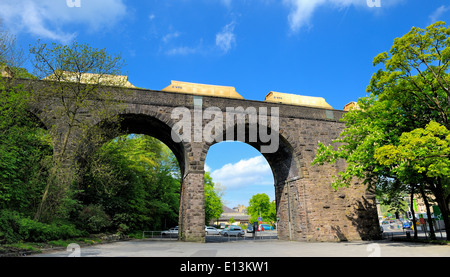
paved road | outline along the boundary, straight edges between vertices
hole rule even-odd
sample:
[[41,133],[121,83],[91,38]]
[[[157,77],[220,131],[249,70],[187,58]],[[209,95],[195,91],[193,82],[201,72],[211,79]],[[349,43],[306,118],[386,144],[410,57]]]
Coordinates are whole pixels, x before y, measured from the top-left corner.
[[374,256],[379,257],[450,257],[450,246],[399,242],[394,242],[387,240],[372,242],[349,242],[329,243],[307,242],[294,242],[275,240],[231,240],[227,242],[192,243],[169,240],[165,241],[145,240],[133,240],[78,248],[70,248],[75,252],[69,252],[64,249],[36,255],[32,257],[67,257],[71,255],[86,257],[370,257]]
[[[192,274],[193,276],[238,273],[256,273],[271,276],[275,274],[288,276],[300,269],[311,268],[320,275],[335,274],[343,270],[346,276],[360,276],[383,265],[394,262],[390,257],[450,257],[450,245],[438,245],[414,243],[394,242],[388,239],[372,242],[348,242],[330,243],[308,242],[294,242],[272,239],[268,232],[265,237],[253,239],[249,236],[239,239],[234,238],[226,239],[219,236],[207,236],[207,243],[195,243],[181,242],[174,240],[160,240],[148,239],[124,241],[78,248],[64,249],[31,256],[32,257],[16,260],[0,259],[0,266],[8,266],[12,269],[29,270],[31,274],[35,274],[36,268],[43,268],[52,269],[56,274],[72,272],[88,272],[95,277],[97,272],[100,276],[116,275],[119,270],[126,269],[129,275],[131,270],[140,275],[162,270],[164,276]],[[334,258],[323,261],[323,257],[387,257],[388,261],[375,258],[360,259],[346,263],[344,260]],[[398,265],[388,269],[391,275],[402,274],[406,266]],[[110,258],[91,259],[87,257],[129,257],[124,259]],[[63,259],[56,258],[70,256],[87,258]],[[364,269],[348,270],[357,265]],[[60,266],[62,271],[54,270],[55,266]],[[420,267],[413,271],[418,274]],[[55,257],[55,259],[49,259],[45,257]],[[441,262],[433,258],[433,262]]]
[[[349,265],[355,265],[364,266],[362,270],[346,271],[346,276],[359,276],[364,272],[393,262],[391,257],[450,257],[450,246],[414,243],[394,242],[390,240],[382,240],[374,242],[341,242],[337,243],[297,242],[283,241],[275,239],[231,239],[226,241],[216,237],[207,239],[208,243],[195,243],[181,242],[174,240],[154,240],[150,239],[125,241],[99,245],[49,252],[16,261],[5,264],[13,268],[30,269],[32,274],[36,268],[54,268],[56,264],[62,266],[63,273],[76,272],[81,269],[92,274],[97,271],[100,276],[106,276],[117,273],[119,269],[133,270],[140,274],[162,269],[165,276],[170,276],[174,274],[183,275],[188,272],[198,277],[200,273],[207,275],[215,275],[219,273],[243,273],[274,274],[286,273],[286,277],[299,269],[312,268],[323,275],[327,272],[334,275]],[[347,263],[340,259],[328,259],[324,262],[322,257],[388,257],[388,261],[375,258],[359,259],[354,262]],[[91,259],[86,257],[129,257],[125,259],[110,258]],[[70,255],[87,258],[60,259],[56,257],[69,257]],[[405,267],[396,267],[400,276]],[[389,274],[396,275],[397,270],[389,269]],[[50,259],[44,257],[55,257]]]

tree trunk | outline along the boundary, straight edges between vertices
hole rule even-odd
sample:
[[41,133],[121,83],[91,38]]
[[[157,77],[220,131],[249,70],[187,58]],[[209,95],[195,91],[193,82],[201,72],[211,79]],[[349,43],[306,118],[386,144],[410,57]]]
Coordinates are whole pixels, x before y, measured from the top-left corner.
[[[433,221],[431,217],[431,215],[430,206],[423,188],[422,186],[420,189],[421,194],[425,204],[427,212],[427,220],[429,225],[430,231],[430,239],[432,240],[436,240],[436,238],[434,230]],[[426,224],[425,226],[425,233],[426,231]]]
[[414,239],[417,239],[417,230],[415,214],[413,201],[414,199],[414,187],[411,188],[410,201],[410,207],[413,219],[412,218],[413,223],[414,235]]
[[450,237],[450,224],[448,207],[445,201],[443,201],[440,199],[436,199],[439,207],[441,210],[442,215],[444,223],[446,234],[446,239],[448,240]]
[[445,193],[442,182],[442,178],[439,178],[435,185],[436,186],[430,186],[435,189],[434,190],[433,192],[437,203],[441,211],[443,218],[446,234],[447,241],[450,237],[450,227],[449,208],[447,204]]
[[65,152],[67,148],[69,137],[71,133],[71,129],[70,126],[64,138],[62,145],[62,149],[58,153],[54,153],[54,161],[51,169],[49,178],[47,179],[47,183],[41,200],[39,204],[38,208],[34,217],[34,220],[39,221],[40,221],[44,210],[44,206],[47,199],[51,184],[55,182],[56,179],[57,181],[57,172],[58,170],[61,166],[64,159]]

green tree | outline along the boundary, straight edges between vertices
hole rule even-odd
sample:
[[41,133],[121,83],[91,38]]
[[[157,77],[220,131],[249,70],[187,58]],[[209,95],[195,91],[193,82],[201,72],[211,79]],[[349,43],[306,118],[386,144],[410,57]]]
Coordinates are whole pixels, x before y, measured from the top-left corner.
[[[80,192],[77,196],[84,206],[95,205],[100,205],[112,222],[111,228],[126,230],[130,232],[138,230],[159,230],[178,223],[180,192],[179,168],[174,156],[168,148],[161,142],[151,137],[143,135],[126,135],[118,137],[102,146],[90,160],[85,178],[78,188]],[[83,217],[82,209],[79,216]]]
[[205,172],[204,180],[205,186],[205,224],[208,225],[211,220],[219,218],[223,211],[223,205],[221,197],[220,191],[217,190],[217,187],[209,173],[210,172]]
[[0,209],[16,210],[27,216],[35,211],[37,196],[42,189],[47,175],[48,161],[52,154],[52,148],[46,131],[36,116],[29,112],[30,93],[25,86],[15,84],[16,78],[34,78],[26,69],[20,67],[24,61],[23,52],[21,48],[17,46],[15,37],[4,30],[0,35],[0,74],[7,73],[7,79],[0,75]]
[[55,150],[50,173],[35,219],[39,220],[46,211],[46,217],[51,218],[55,216],[67,197],[69,188],[75,177],[74,164],[76,152],[81,147],[88,136],[90,141],[99,136],[92,135],[93,125],[91,121],[83,120],[83,116],[87,113],[100,121],[105,120],[114,121],[113,114],[119,107],[112,97],[111,90],[100,88],[105,85],[123,86],[124,79],[111,77],[119,74],[123,65],[123,61],[119,55],[109,55],[106,50],[93,48],[86,44],[79,44],[75,42],[69,45],[53,44],[49,46],[39,41],[29,50],[33,57],[32,62],[37,76],[49,81],[46,85],[33,91],[34,100],[44,104],[43,111],[57,119],[49,131],[52,137]]
[[[380,69],[372,78],[368,91],[377,96],[382,101],[392,101],[402,113],[402,116],[408,124],[409,130],[403,131],[409,135],[403,136],[401,144],[405,150],[406,144],[418,151],[420,157],[417,163],[412,164],[408,171],[413,173],[414,178],[422,184],[419,189],[432,191],[440,208],[445,210],[444,220],[446,228],[447,237],[450,237],[450,226],[448,205],[450,200],[448,178],[442,175],[445,171],[445,162],[440,161],[439,157],[430,157],[431,152],[440,152],[441,146],[424,143],[415,146],[411,145],[422,139],[431,138],[422,132],[433,122],[438,123],[448,130],[449,128],[450,101],[449,78],[448,72],[450,63],[450,28],[443,22],[436,22],[425,29],[413,27],[410,32],[399,38],[395,39],[389,54],[385,52],[378,55],[374,60],[374,65],[384,65],[384,69]],[[396,167],[391,167],[397,174],[401,174]],[[405,140],[411,141],[405,144]],[[383,145],[390,145],[390,142]]]
[[46,131],[41,128],[39,121],[28,112],[28,105],[29,93],[21,87],[6,88],[4,80],[0,78],[0,209],[10,209],[20,211],[28,215],[36,209],[36,200],[43,188],[47,174],[47,165],[52,153],[52,149]]
[[62,223],[43,224],[29,219],[35,214],[39,203],[39,199],[45,186],[53,153],[50,136],[40,120],[31,111],[30,107],[32,95],[28,87],[22,84],[18,85],[17,78],[26,79],[35,79],[26,69],[20,67],[23,61],[22,50],[16,46],[14,37],[5,33],[0,33],[0,73],[7,75],[0,78],[0,223],[0,242],[13,243],[23,241],[32,241],[39,242],[83,235],[70,224]]
[[[432,121],[437,122],[449,130],[449,123],[448,118],[450,106],[449,81],[448,71],[450,62],[450,28],[446,27],[444,22],[437,22],[424,29],[413,27],[410,32],[399,38],[395,39],[391,50],[380,54],[375,57],[373,63],[380,68],[372,77],[367,89],[369,95],[358,100],[359,109],[355,109],[349,112],[343,117],[346,127],[338,139],[328,146],[320,143],[314,164],[333,163],[343,158],[347,163],[347,168],[338,175],[332,185],[336,187],[349,185],[355,177],[367,183],[370,189],[381,189],[390,187],[385,183],[394,178],[406,185],[397,187],[406,189],[408,193],[425,189],[432,191],[441,209],[448,210],[449,197],[448,178],[426,176],[425,171],[431,171],[427,175],[445,171],[445,162],[440,162],[430,167],[426,165],[431,159],[421,159],[416,163],[403,163],[402,173],[391,163],[386,163],[374,158],[377,149],[386,146],[383,151],[387,156],[389,151],[400,145],[400,139],[403,133],[409,133],[416,129],[423,129]],[[447,237],[450,237],[450,226],[446,224]],[[409,140],[414,140],[411,136],[417,136],[417,132],[409,135]],[[423,168],[419,173],[418,167]]]
[[10,79],[13,78],[34,79],[35,77],[26,70],[23,66],[27,60],[23,49],[17,45],[16,38],[14,35],[6,31],[0,31],[0,73],[6,72]]
[[250,222],[254,222],[258,221],[258,217],[262,217],[264,221],[270,221],[270,216],[269,216],[271,208],[270,199],[268,195],[264,193],[260,193],[262,194],[257,194],[252,196],[252,197],[249,201],[249,206],[247,209],[247,213],[250,217]]
[[406,132],[401,135],[398,145],[385,145],[377,149],[374,156],[379,163],[387,165],[397,165],[392,170],[397,176],[401,177],[405,174],[406,168],[411,168],[418,173],[424,173],[429,178],[446,178],[450,177],[450,131],[444,126],[436,122],[432,121],[424,128],[419,128],[415,129],[410,132]]
[[277,216],[276,205],[275,201],[272,201],[270,204],[268,215],[268,222],[269,220],[272,224],[276,222],[277,220]]
[[[375,158],[379,163],[392,166],[392,169],[401,181],[410,178],[411,174],[422,176],[423,182],[429,184],[428,188],[432,191],[435,196],[443,195],[443,197],[436,197],[436,200],[443,206],[448,205],[448,181],[450,177],[450,131],[444,126],[436,122],[432,121],[424,128],[417,128],[410,132],[406,132],[402,134],[398,145],[386,145],[377,149],[375,153]],[[419,188],[423,198],[426,202],[425,188],[421,185]],[[445,224],[448,225],[448,208],[443,214]],[[442,192],[439,191],[439,185],[442,185]],[[431,219],[431,216],[427,218]]]

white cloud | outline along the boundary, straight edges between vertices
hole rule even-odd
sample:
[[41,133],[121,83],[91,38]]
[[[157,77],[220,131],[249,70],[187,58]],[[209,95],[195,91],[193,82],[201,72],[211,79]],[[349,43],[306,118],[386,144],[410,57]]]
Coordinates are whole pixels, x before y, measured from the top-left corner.
[[198,47],[181,46],[177,47],[171,48],[164,52],[168,55],[173,56],[178,55],[182,56],[186,55],[195,54],[199,52],[199,48]]
[[181,35],[180,32],[176,31],[174,32],[166,34],[168,35],[163,36],[162,41],[165,43],[169,42],[169,41],[177,38]]
[[[181,39],[181,33],[177,31],[166,34],[166,35],[162,37],[161,41],[166,45],[163,47],[168,49],[163,52],[168,55],[183,55],[200,54],[198,53],[205,54],[212,53],[214,46],[208,45],[205,46],[202,39],[196,44],[189,46],[174,46],[176,39]],[[233,48],[236,43],[236,37],[234,33],[235,23],[234,21],[224,26],[220,33],[216,33],[215,47],[224,53],[228,52]]]
[[273,185],[273,175],[271,169],[269,165],[263,156],[256,156],[258,157],[251,158],[247,160],[242,160],[234,164],[226,164],[221,168],[213,171],[211,174],[213,181],[221,184],[228,189],[241,188],[247,187],[253,185]]
[[231,6],[231,4],[232,0],[221,0],[222,4],[228,8],[232,7]]
[[295,32],[306,25],[308,25],[315,9],[319,6],[326,2],[326,0],[283,0],[283,3],[288,6],[291,10],[288,16],[288,20],[291,30]]
[[66,0],[54,1],[56,0],[41,0],[37,1],[29,0],[2,0],[0,3],[0,19],[3,27],[15,33],[25,32],[31,34],[40,38],[57,40],[64,43],[70,41],[76,34],[72,32],[62,30],[67,27],[72,27],[71,24],[85,24],[88,30],[94,32],[112,27],[118,21],[127,13],[127,9],[121,0],[80,0],[80,7],[70,7]]
[[235,24],[236,23],[232,22],[231,23],[225,26],[222,30],[222,31],[217,34],[216,35],[216,46],[218,46],[222,51],[226,53],[235,45],[236,41],[236,37],[234,33]]
[[[315,11],[320,7],[330,7],[339,9],[344,8],[351,6],[359,7],[363,7],[375,10],[379,8],[370,8],[367,0],[283,0],[283,4],[289,8],[290,12],[288,16],[288,20],[290,28],[293,32],[297,32],[301,29],[305,27],[310,27],[312,17]],[[391,1],[384,0],[390,5],[394,5],[398,3],[404,0],[389,0]],[[383,8],[384,6],[384,1],[380,0]]]
[[447,6],[443,5],[438,8],[429,16],[431,23],[434,23],[440,19],[444,13],[448,12],[450,10],[450,6]]

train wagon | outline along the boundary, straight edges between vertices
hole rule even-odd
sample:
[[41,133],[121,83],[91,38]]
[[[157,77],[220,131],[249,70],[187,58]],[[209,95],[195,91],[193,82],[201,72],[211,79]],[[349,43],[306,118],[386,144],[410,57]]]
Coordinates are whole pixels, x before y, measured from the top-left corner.
[[102,74],[86,73],[59,71],[57,75],[53,74],[44,78],[43,80],[57,81],[59,78],[61,81],[74,82],[78,82],[82,84],[99,84],[109,86],[119,86],[129,88],[135,88],[135,86],[131,84],[128,80],[128,76],[118,75]]
[[6,65],[4,65],[0,64],[0,75],[1,77],[12,78],[14,74],[13,73],[11,69]]
[[327,109],[333,109],[332,106],[327,103],[324,98],[320,97],[316,97],[306,96],[291,94],[277,92],[271,91],[266,95],[265,102],[268,102],[286,104],[313,107]]
[[234,87],[224,86],[220,86],[203,84],[175,81],[172,80],[170,85],[163,89],[161,91],[172,92],[183,93],[199,95],[206,96],[212,96],[241,99],[245,99],[238,93],[237,93]]

